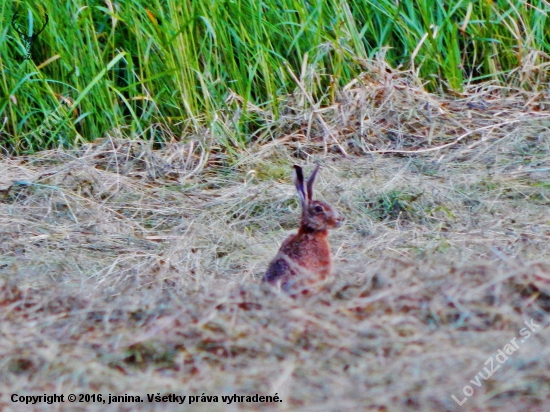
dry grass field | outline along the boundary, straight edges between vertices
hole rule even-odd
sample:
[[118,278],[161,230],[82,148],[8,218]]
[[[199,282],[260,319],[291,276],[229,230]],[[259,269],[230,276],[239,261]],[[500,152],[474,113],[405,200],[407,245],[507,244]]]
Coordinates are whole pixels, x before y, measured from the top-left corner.
[[[440,96],[422,91],[416,80],[407,74],[381,70],[349,85],[342,91],[338,107],[313,107],[298,93],[288,104],[287,113],[272,126],[270,138],[258,139],[238,161],[227,167],[227,154],[206,145],[208,134],[155,148],[145,140],[129,140],[114,134],[75,150],[56,150],[25,157],[3,157],[0,162],[0,378],[1,408],[6,411],[77,410],[104,411],[158,410],[231,411],[241,410],[360,411],[549,411],[550,407],[550,95],[491,87],[470,88],[461,96]],[[322,163],[316,195],[346,214],[346,224],[331,233],[335,267],[334,279],[317,295],[292,298],[258,281],[284,238],[298,227],[299,207],[290,175],[292,163],[303,164],[308,173],[315,162]],[[12,396],[64,394],[66,403],[26,405],[12,400]],[[232,394],[278,396],[281,402],[224,402],[221,397]],[[186,395],[185,404],[149,401],[147,395]],[[109,402],[109,395],[140,395],[142,402]],[[95,401],[78,402],[78,394],[96,395]],[[69,394],[77,394],[76,403],[66,401]]]

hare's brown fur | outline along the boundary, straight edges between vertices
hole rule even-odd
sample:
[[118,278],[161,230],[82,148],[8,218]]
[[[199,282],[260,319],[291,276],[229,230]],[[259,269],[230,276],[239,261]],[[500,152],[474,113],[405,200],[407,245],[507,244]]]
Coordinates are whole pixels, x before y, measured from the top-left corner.
[[313,186],[319,166],[318,165],[304,186],[302,167],[294,166],[295,172],[294,180],[302,208],[302,214],[299,232],[290,236],[284,241],[277,254],[270,264],[262,281],[274,284],[280,284],[283,289],[287,290],[307,287],[325,280],[330,276],[332,269],[332,263],[330,247],[328,240],[328,229],[339,227],[343,220],[341,214],[324,202],[313,200]]

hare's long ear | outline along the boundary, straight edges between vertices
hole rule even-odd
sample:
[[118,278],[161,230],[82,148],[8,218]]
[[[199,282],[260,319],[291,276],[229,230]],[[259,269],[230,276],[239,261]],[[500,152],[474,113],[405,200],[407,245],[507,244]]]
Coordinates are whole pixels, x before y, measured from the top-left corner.
[[318,164],[310,176],[307,182],[307,197],[308,201],[312,201],[313,199],[313,187],[316,176],[319,169],[319,165]]
[[301,207],[302,205],[303,210],[306,210],[307,202],[307,196],[305,191],[304,182],[304,178],[302,169],[300,166],[294,165],[294,182],[299,196]]

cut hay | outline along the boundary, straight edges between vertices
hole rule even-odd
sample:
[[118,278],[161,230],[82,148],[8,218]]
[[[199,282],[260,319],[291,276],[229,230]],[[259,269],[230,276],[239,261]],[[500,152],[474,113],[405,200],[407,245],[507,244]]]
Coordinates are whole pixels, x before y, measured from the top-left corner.
[[[155,151],[147,142],[111,137],[74,151],[52,151],[0,161],[0,297],[2,332],[0,336],[0,391],[3,410],[51,410],[47,403],[24,406],[11,400],[10,395],[73,394],[138,395],[144,403],[125,401],[110,404],[91,401],[71,404],[75,410],[174,410],[176,403],[148,401],[147,395],[197,396],[189,410],[260,410],[487,411],[548,410],[550,406],[550,211],[550,113],[541,96],[486,87],[457,98],[426,94],[412,78],[380,70],[343,89],[338,106],[323,108],[310,107],[305,98],[255,141],[235,166],[225,165],[221,154],[199,140],[168,144]],[[334,279],[316,296],[291,298],[258,282],[282,240],[297,227],[299,208],[290,179],[291,164],[322,162],[318,185],[319,196],[343,212],[348,221],[331,235],[336,271]],[[223,403],[221,395],[278,396],[282,402]],[[499,368],[486,379],[489,359]],[[219,396],[218,402],[201,402],[202,395]],[[495,357],[515,347],[501,364]],[[519,335],[522,329],[531,332],[528,339]]]

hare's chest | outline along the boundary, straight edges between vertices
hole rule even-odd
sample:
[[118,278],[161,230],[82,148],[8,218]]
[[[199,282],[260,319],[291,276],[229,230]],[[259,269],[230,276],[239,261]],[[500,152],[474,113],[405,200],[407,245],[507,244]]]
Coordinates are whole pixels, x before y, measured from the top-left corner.
[[326,236],[318,236],[310,235],[302,236],[298,235],[284,246],[282,251],[292,260],[300,266],[312,272],[323,275],[330,273],[331,267],[331,254],[329,244]]

